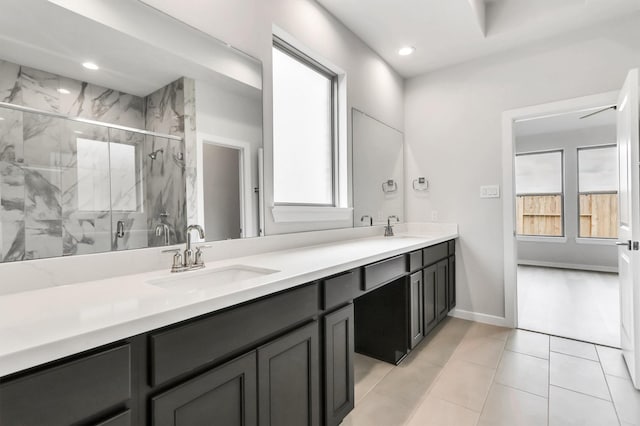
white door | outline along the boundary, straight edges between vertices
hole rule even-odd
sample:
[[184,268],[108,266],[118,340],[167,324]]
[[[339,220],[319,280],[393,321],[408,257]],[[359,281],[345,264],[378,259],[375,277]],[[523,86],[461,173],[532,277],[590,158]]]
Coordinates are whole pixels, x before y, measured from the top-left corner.
[[635,387],[640,389],[640,252],[637,245],[640,240],[640,176],[639,103],[638,92],[639,78],[638,69],[630,71],[618,98],[617,111],[617,137],[619,161],[619,228],[618,255],[620,286],[621,338],[621,348]]

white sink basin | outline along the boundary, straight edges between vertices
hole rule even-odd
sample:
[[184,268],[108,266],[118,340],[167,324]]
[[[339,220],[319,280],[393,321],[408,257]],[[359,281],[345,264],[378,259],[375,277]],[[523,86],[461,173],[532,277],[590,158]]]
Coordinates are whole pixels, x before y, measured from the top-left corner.
[[149,280],[148,283],[155,286],[168,289],[177,289],[190,292],[193,291],[204,290],[212,287],[226,285],[278,272],[280,271],[275,270],[244,265],[231,265],[231,266],[209,270],[205,269],[196,271],[190,271],[172,274],[170,277]]

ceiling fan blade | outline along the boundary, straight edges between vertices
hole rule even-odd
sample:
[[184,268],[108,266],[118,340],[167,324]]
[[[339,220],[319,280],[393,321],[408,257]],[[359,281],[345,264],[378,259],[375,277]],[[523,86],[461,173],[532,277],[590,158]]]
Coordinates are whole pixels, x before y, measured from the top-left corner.
[[599,110],[580,117],[578,118],[581,119],[582,119],[590,117],[608,110],[610,109],[617,110],[617,106],[616,105],[612,105],[612,106],[607,107]]

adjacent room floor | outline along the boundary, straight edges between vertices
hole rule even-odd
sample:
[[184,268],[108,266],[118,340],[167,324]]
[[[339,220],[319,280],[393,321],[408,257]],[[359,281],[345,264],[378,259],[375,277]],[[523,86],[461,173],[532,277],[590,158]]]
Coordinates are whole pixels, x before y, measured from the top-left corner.
[[399,365],[395,366],[360,355],[355,359],[356,407],[344,421],[343,426],[432,426],[515,425],[536,426],[597,425],[640,425],[640,391],[634,390],[619,350],[526,331],[501,328],[452,318],[448,318]]
[[619,283],[617,274],[613,273],[585,271],[519,265],[517,283],[518,289],[518,327],[524,329],[615,347],[620,347]]

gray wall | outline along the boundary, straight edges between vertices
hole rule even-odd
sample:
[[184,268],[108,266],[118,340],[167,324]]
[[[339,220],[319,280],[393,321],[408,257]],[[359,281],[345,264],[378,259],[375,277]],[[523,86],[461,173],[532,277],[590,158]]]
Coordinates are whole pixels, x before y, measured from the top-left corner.
[[468,311],[481,316],[503,317],[505,310],[503,210],[503,199],[480,199],[480,185],[502,184],[502,116],[504,111],[620,89],[630,68],[640,67],[640,28],[637,14],[627,19],[593,26],[585,30],[522,47],[512,51],[449,67],[407,80],[405,87],[405,137],[407,182],[419,176],[425,176],[431,181],[428,196],[410,190],[406,197],[408,221],[430,221],[432,211],[437,211],[439,221],[458,223],[460,236],[456,251],[457,263],[457,311]]
[[617,269],[617,250],[615,245],[582,244],[575,242],[578,235],[578,209],[577,148],[581,147],[616,143],[616,130],[615,125],[569,131],[523,136],[516,137],[515,150],[519,153],[556,149],[563,149],[564,171],[564,223],[566,242],[517,241],[518,262],[525,264],[551,265],[580,269],[586,267],[608,270]]
[[240,210],[239,151],[236,149],[204,143],[203,148],[204,210],[205,214],[204,223],[207,241],[227,239],[240,237]]

